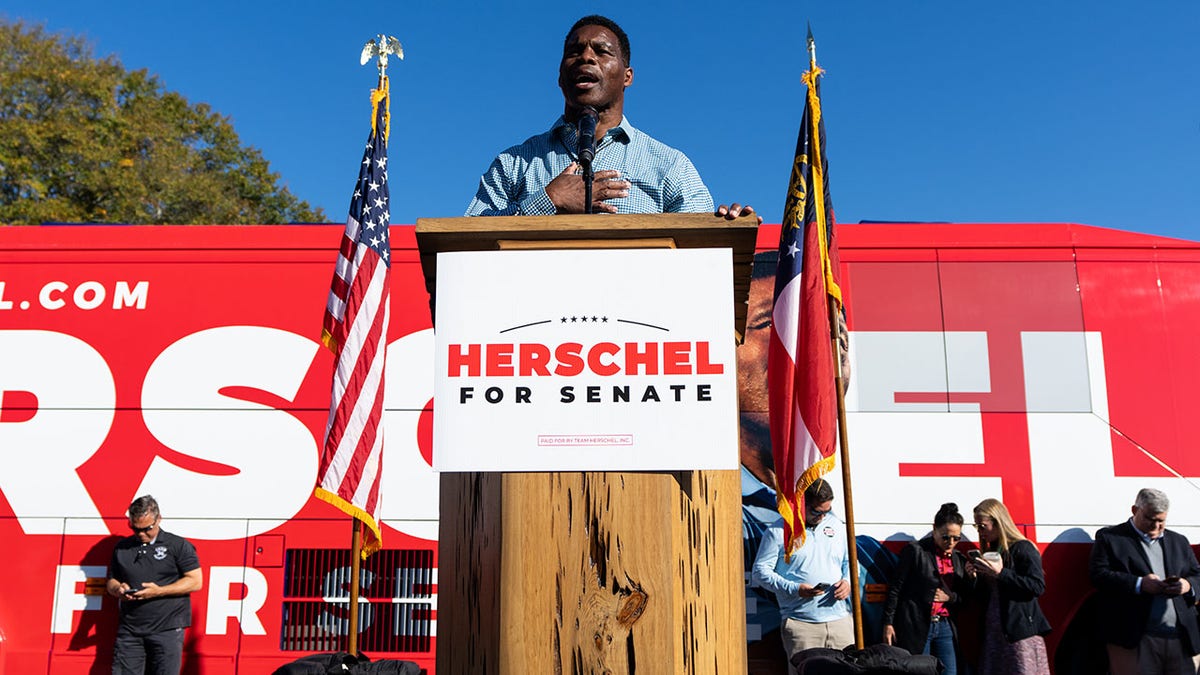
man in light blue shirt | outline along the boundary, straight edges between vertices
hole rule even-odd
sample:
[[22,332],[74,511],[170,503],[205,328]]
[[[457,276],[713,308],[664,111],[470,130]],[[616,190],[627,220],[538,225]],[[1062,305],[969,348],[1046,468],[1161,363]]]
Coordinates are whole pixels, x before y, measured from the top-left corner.
[[752,568],[753,583],[774,593],[778,601],[782,618],[781,635],[792,673],[791,660],[797,652],[816,647],[840,649],[854,643],[854,628],[850,604],[849,557],[844,523],[832,514],[833,490],[827,481],[818,478],[804,493],[806,531],[804,544],[786,561],[783,548],[782,521],[778,521],[765,532]]
[[[693,165],[683,153],[657,141],[634,127],[623,116],[619,124],[610,129],[598,140],[594,168],[594,213],[696,213],[713,211],[713,200]],[[565,182],[583,185],[573,149],[577,146],[577,127],[561,116],[550,130],[502,152],[481,178],[479,189],[465,215],[551,215],[576,212],[569,192],[557,205],[554,201],[554,179],[565,177]]]
[[[595,110],[597,120],[592,203],[593,213],[713,212],[713,199],[687,156],[633,127],[623,115],[624,90],[633,82],[628,36],[614,21],[596,14],[580,19],[567,34],[557,80],[565,100],[564,113],[549,130],[501,153],[484,174],[465,216],[585,214],[586,193],[577,155],[577,122],[586,110]],[[731,219],[755,213],[752,207],[736,204],[717,207],[715,214]]]

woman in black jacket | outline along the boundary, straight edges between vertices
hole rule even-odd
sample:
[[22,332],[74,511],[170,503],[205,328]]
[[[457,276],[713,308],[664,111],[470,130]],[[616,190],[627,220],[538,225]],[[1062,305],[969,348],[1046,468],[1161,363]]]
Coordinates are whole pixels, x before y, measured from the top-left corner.
[[942,504],[934,519],[932,535],[910,544],[901,552],[896,571],[891,581],[883,617],[885,643],[905,648],[911,654],[930,654],[939,659],[944,667],[943,675],[957,675],[958,645],[954,614],[969,585],[965,577],[966,560],[955,548],[961,539],[963,519],[955,503]]
[[1042,636],[1050,632],[1051,628],[1036,599],[1045,591],[1045,581],[1040,554],[1035,545],[1021,535],[1004,504],[995,499],[986,499],[974,508],[974,518],[983,555],[968,562],[968,575],[978,576],[978,595],[985,609],[979,675],[1049,675],[1048,657]]

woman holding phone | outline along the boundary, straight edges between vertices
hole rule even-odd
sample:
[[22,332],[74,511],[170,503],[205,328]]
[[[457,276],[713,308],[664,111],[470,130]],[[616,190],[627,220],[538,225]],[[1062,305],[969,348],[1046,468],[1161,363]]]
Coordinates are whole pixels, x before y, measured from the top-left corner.
[[970,584],[965,574],[966,560],[956,547],[962,536],[963,518],[954,502],[942,505],[934,517],[932,534],[905,547],[900,555],[895,575],[890,585],[883,617],[885,643],[905,648],[909,653],[933,655],[943,663],[943,675],[957,675],[958,643],[954,615]]
[[978,579],[976,586],[984,611],[979,675],[1048,675],[1050,671],[1043,635],[1050,633],[1051,627],[1041,610],[1037,598],[1045,591],[1045,580],[1040,555],[1036,547],[1020,533],[1003,503],[995,499],[985,499],[974,508],[974,519],[983,555],[968,562],[967,574]]

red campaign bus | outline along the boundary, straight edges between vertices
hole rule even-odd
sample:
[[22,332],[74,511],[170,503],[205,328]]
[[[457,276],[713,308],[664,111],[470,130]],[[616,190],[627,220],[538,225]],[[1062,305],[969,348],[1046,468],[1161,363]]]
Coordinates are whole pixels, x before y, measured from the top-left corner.
[[[161,501],[164,528],[193,540],[201,560],[205,588],[192,596],[193,620],[185,648],[185,673],[262,673],[304,655],[341,649],[347,629],[350,520],[312,495],[328,404],[332,357],[317,341],[341,225],[226,227],[56,226],[0,228],[0,536],[11,550],[0,562],[0,673],[84,673],[106,670],[116,627],[116,602],[102,590],[112,547],[128,530],[124,512],[133,497],[150,492]],[[1185,477],[1200,476],[1200,455],[1188,451],[1198,436],[1200,352],[1191,344],[1200,324],[1200,244],[1070,224],[860,224],[839,226],[842,283],[848,302],[853,378],[847,400],[857,531],[895,549],[926,532],[938,504],[953,500],[966,512],[983,497],[1000,497],[1043,552],[1048,585],[1041,604],[1055,629],[1047,641],[1059,673],[1085,671],[1096,650],[1089,621],[1086,558],[1096,528],[1125,520],[1138,487],[1163,488],[1174,501],[1168,526],[1200,542],[1200,491]],[[364,563],[359,646],[372,657],[412,660],[433,673],[437,646],[438,480],[430,465],[433,341],[428,302],[411,226],[393,226],[392,321],[388,347],[383,521],[385,550]],[[770,600],[747,587],[751,672],[779,672]],[[749,381],[762,382],[754,304],[769,303],[770,283],[755,283],[741,365]],[[765,461],[743,443],[743,493],[752,493]],[[758,250],[773,251],[779,226],[762,227]],[[752,393],[742,401],[744,420],[766,413]]]

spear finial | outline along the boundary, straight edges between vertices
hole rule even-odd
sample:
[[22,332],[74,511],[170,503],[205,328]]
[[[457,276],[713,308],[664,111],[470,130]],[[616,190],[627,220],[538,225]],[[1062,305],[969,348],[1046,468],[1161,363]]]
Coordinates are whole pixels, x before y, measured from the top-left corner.
[[816,62],[815,40],[812,32],[811,23],[807,22],[807,38],[806,42],[810,60],[810,67],[815,68]]

